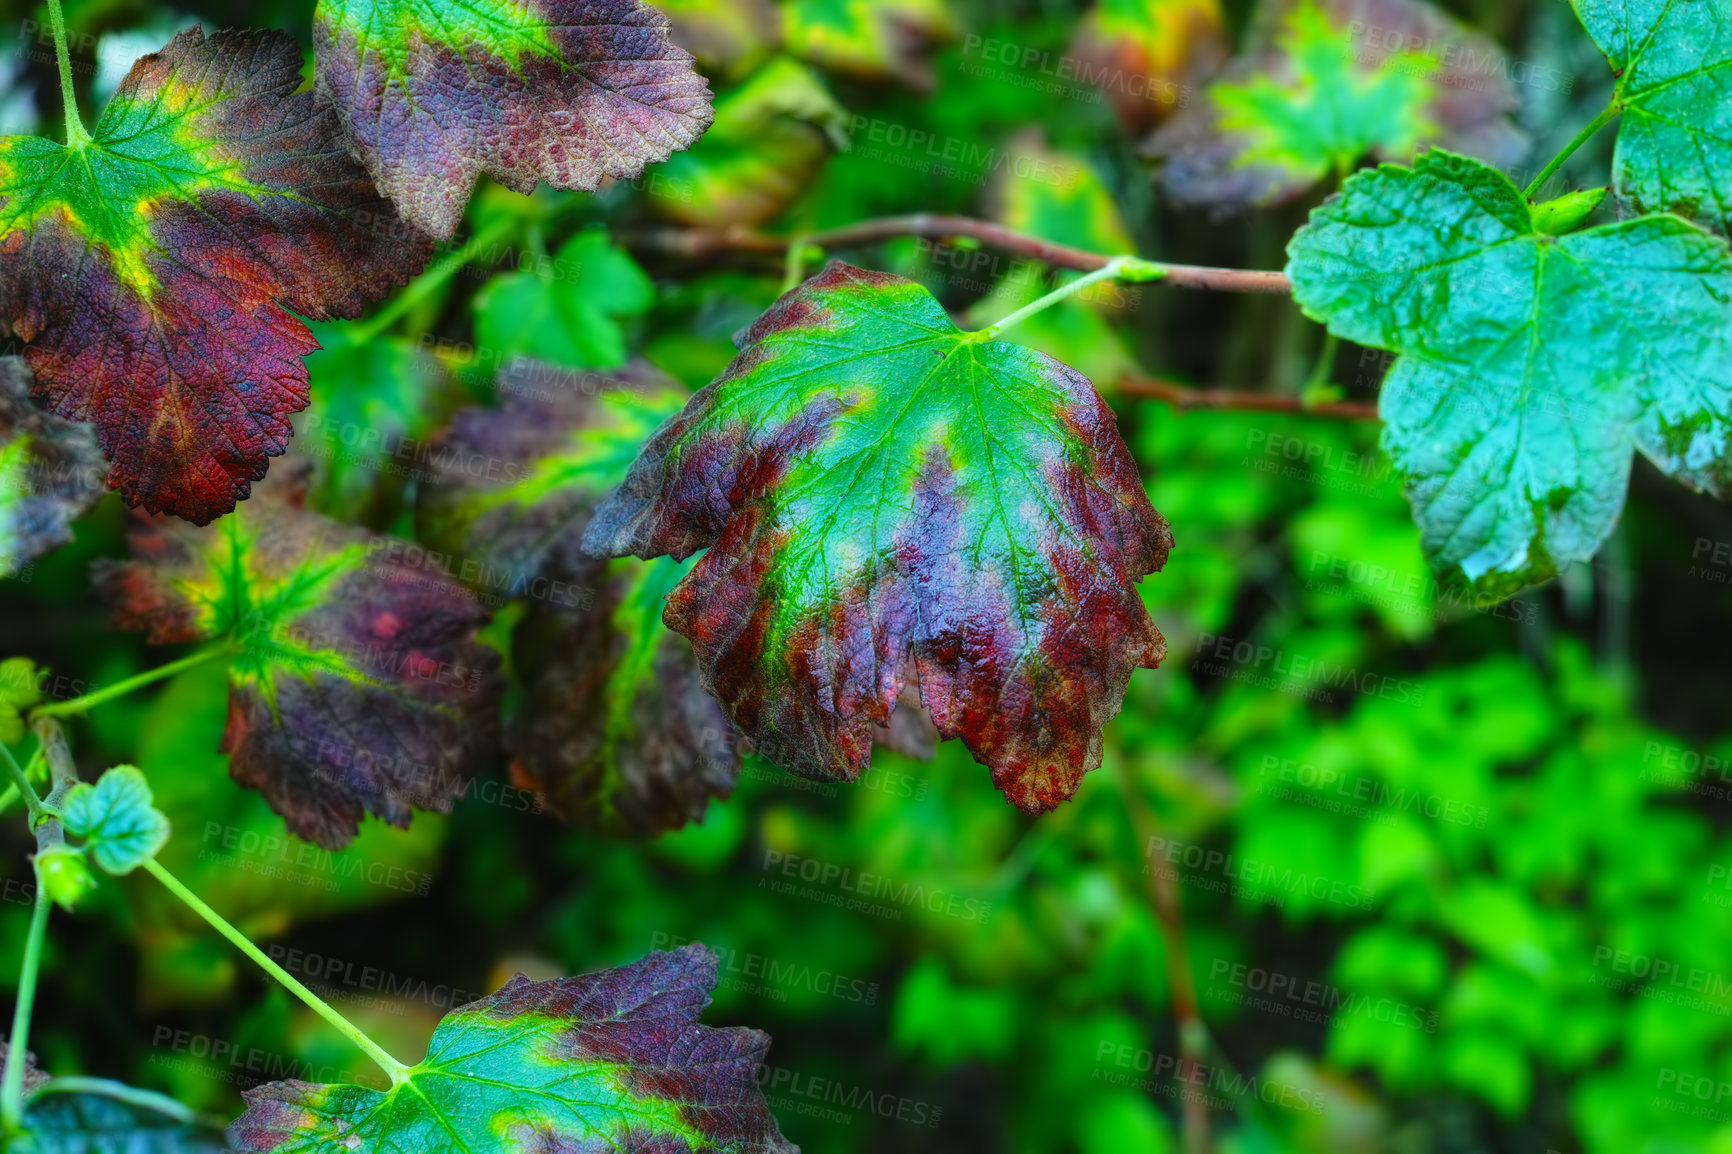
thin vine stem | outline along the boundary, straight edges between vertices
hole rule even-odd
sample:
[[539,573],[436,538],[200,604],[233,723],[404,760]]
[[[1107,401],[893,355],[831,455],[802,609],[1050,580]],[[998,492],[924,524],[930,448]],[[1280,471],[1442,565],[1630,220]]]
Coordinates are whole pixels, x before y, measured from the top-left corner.
[[362,1030],[349,1021],[270,958],[239,930],[215,911],[152,858],[142,866],[215,929],[281,984],[305,1003],[364,1052],[390,1076],[394,1085],[402,1085],[407,1081],[412,1068],[398,1061]]
[[1374,421],[1379,419],[1378,408],[1374,402],[1335,402],[1307,404],[1304,397],[1217,389],[1199,389],[1133,373],[1120,375],[1114,391],[1118,395],[1161,401],[1182,411],[1194,409],[1225,410],[1291,414],[1303,416]]
[[1619,95],[1614,95],[1613,99],[1599,115],[1579,132],[1543,169],[1524,191],[1525,198],[1531,201],[1549,179],[1587,142],[1622,112],[1622,104]]
[[[1091,273],[1110,263],[1115,257],[1050,242],[989,221],[942,214],[914,214],[871,219],[839,228],[793,237],[772,237],[743,228],[654,230],[625,238],[627,243],[644,250],[697,259],[735,252],[786,254],[789,275],[803,277],[806,248],[842,248],[903,237],[943,240],[966,238],[1058,268]],[[1144,262],[1161,269],[1160,282],[1176,287],[1221,291],[1289,295],[1292,282],[1281,272]]]
[[45,888],[38,878],[33,914],[25,945],[3,1075],[0,1081],[0,1119],[6,1132],[16,1132],[21,1126],[23,1114],[22,1088],[29,1029],[50,905]]
[[1104,281],[1123,279],[1134,283],[1161,279],[1164,274],[1160,266],[1128,255],[1114,258],[1100,268],[1059,287],[1016,310],[995,324],[972,334],[978,339],[989,339],[1076,294]]
[[70,700],[40,706],[33,710],[31,716],[38,718],[80,715],[99,705],[129,694],[141,688],[176,675],[186,670],[220,659],[232,657],[234,650],[232,643],[223,643],[153,668],[114,684]]
[[67,147],[75,149],[80,148],[92,140],[79,114],[73,80],[65,21],[60,0],[47,0],[52,34],[54,38],[63,103]]

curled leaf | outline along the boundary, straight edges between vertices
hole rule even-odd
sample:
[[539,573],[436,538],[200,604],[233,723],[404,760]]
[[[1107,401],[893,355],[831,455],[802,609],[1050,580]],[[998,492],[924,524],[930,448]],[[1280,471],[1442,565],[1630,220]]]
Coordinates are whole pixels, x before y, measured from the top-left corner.
[[21,339],[38,395],[61,417],[90,421],[111,465],[107,481],[129,502],[203,523],[234,507],[288,443],[290,415],[307,404],[306,355],[318,347],[300,319],[355,315],[426,261],[428,240],[403,224],[345,152],[335,116],[299,92],[301,57],[291,37],[273,31],[219,32],[207,38],[195,27],[136,63],[97,121],[91,141],[71,147],[34,137],[0,138],[0,334]]
[[86,839],[96,863],[109,874],[124,875],[155,856],[170,836],[170,821],[152,805],[152,792],[143,774],[136,767],[124,765],[108,769],[94,784],[80,782],[69,791],[62,808],[65,831]]
[[72,539],[71,522],[90,508],[101,495],[106,464],[90,426],[65,420],[39,409],[30,399],[31,377],[21,357],[0,357],[0,576],[13,575],[26,562]]
[[13,657],[0,661],[0,743],[12,744],[22,740],[25,735],[24,716],[41,701],[41,679],[46,671],[39,672],[34,662],[27,658]]
[[594,190],[607,178],[635,178],[645,166],[693,143],[710,123],[710,93],[687,52],[668,41],[668,18],[638,0],[321,0],[313,17],[317,91],[341,116],[353,148],[379,186],[412,222],[442,238],[452,236],[477,177],[484,172],[516,191],[528,193],[541,179],[558,188]]
[[1732,257],[1726,242],[1671,214],[1643,217],[1554,237],[1540,230],[1522,193],[1499,171],[1464,157],[1432,151],[1410,169],[1389,165],[1357,175],[1298,232],[1288,249],[1295,296],[1307,313],[1347,340],[1403,354],[1382,385],[1383,447],[1406,478],[1426,553],[1440,569],[1460,575],[1486,595],[1505,596],[1593,555],[1621,512],[1634,451],[1688,484],[1722,494],[1732,491]]
[[496,993],[446,1014],[432,1035],[427,1057],[388,1093],[353,1085],[275,1082],[245,1092],[247,1110],[229,1128],[236,1149],[254,1154],[341,1154],[354,1149],[494,1152],[595,1150],[708,1154],[798,1154],[777,1129],[756,1079],[770,1038],[755,1029],[706,1027],[697,1022],[717,979],[717,957],[703,946],[691,945],[614,969],[572,978],[535,982],[519,974]]
[[147,629],[154,644],[225,638],[233,647],[228,724],[221,743],[235,780],[259,790],[295,834],[328,848],[339,849],[352,838],[365,811],[402,828],[415,807],[448,813],[453,797],[492,763],[499,684],[497,655],[474,636],[489,615],[445,572],[417,563],[422,553],[305,510],[305,467],[273,481],[235,514],[206,530],[159,519],[142,523],[130,536],[136,561],[97,563],[93,576],[121,628]]
[[867,765],[875,727],[884,727],[913,670],[925,705],[942,736],[962,738],[1012,802],[1034,812],[1071,797],[1084,771],[1100,764],[1102,724],[1118,710],[1131,669],[1157,665],[1166,649],[1134,586],[1163,563],[1172,539],[1149,503],[1111,412],[1085,379],[1043,354],[958,330],[930,294],[910,281],[836,263],[782,299],[743,335],[741,355],[650,440],[617,493],[598,510],[585,535],[585,549],[600,555],[706,554],[671,593],[663,619],[692,640],[708,685],[760,752],[797,773],[853,780]]
[[1507,118],[1521,104],[1510,80],[1509,63],[1497,46],[1421,0],[1264,0],[1244,51],[1193,104],[1153,136],[1148,149],[1164,160],[1163,182],[1174,200],[1223,212],[1284,201],[1300,194],[1334,171],[1349,171],[1367,156],[1403,161],[1431,143],[1502,165],[1516,164],[1527,150],[1527,139]]

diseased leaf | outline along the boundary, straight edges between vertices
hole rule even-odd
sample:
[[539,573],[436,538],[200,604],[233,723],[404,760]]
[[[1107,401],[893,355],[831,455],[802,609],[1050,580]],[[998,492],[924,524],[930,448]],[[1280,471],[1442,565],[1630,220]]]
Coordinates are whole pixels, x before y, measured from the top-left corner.
[[385,1093],[355,1085],[277,1082],[246,1091],[247,1111],[229,1127],[236,1148],[255,1154],[346,1154],[355,1149],[490,1152],[548,1151],[711,1152],[718,1154],[798,1154],[776,1127],[756,1078],[770,1039],[756,1029],[706,1027],[697,1023],[717,979],[717,957],[703,946],[690,945],[672,952],[657,952],[626,966],[578,977],[536,982],[519,974],[496,993],[446,1014],[433,1034],[426,1059],[412,1070],[406,1082]]
[[601,588],[584,608],[573,610],[538,602],[517,629],[512,655],[527,686],[510,741],[515,776],[540,791],[562,817],[580,826],[613,836],[649,837],[700,819],[710,799],[729,796],[741,763],[733,729],[715,700],[705,690],[689,642],[661,624],[665,597],[692,566],[661,558],[652,561],[624,560],[596,566],[590,580]]
[[438,472],[419,492],[416,511],[417,537],[460,560],[457,574],[474,587],[509,597],[526,596],[567,608],[582,608],[570,591],[554,589],[546,580],[588,576],[596,561],[581,551],[581,535],[595,507],[624,476],[641,445],[662,422],[680,409],[688,395],[684,388],[649,365],[637,364],[617,374],[577,373],[521,359],[502,372],[497,386],[503,405],[496,409],[463,408],[440,438],[433,460]]
[[1071,797],[1083,772],[1101,762],[1101,726],[1117,711],[1132,668],[1157,664],[1166,650],[1134,587],[1164,562],[1171,536],[1150,505],[1110,412],[1085,379],[1042,354],[958,330],[927,291],[909,281],[832,262],[823,273],[783,298],[743,335],[741,356],[651,439],[618,492],[595,513],[583,544],[598,555],[707,553],[670,595],[663,620],[692,639],[707,683],[761,754],[809,777],[853,779],[867,766],[874,726],[883,726],[911,674],[941,735],[962,738],[1012,802],[1034,812]]
[[833,152],[848,147],[848,115],[816,74],[794,60],[777,57],[717,105],[715,125],[689,152],[672,157],[651,182],[647,197],[659,212],[682,223],[707,227],[767,224],[810,186]]
[[470,594],[441,572],[410,562],[419,552],[304,510],[307,468],[299,467],[264,488],[236,514],[203,531],[160,519],[142,523],[132,534],[133,562],[98,562],[94,579],[122,628],[146,629],[153,644],[225,638],[233,645],[228,724],[221,744],[234,779],[260,791],[293,833],[330,849],[342,848],[354,835],[365,811],[403,828],[414,807],[448,813],[452,797],[491,763],[499,685],[497,655],[474,637],[487,616]]
[[1427,554],[1445,572],[1458,572],[1483,592],[1500,596],[1551,576],[1567,563],[1588,559],[1611,531],[1623,503],[1633,449],[1685,483],[1723,494],[1730,488],[1727,456],[1732,427],[1732,256],[1725,242],[1671,215],[1650,216],[1552,238],[1537,229],[1522,193],[1499,171],[1467,158],[1432,151],[1410,169],[1389,165],[1351,178],[1340,196],[1318,209],[1288,250],[1296,300],[1343,339],[1404,354],[1382,385],[1383,446],[1406,479]]
[[20,357],[0,357],[0,576],[15,575],[25,563],[59,545],[72,541],[71,522],[88,510],[101,495],[106,467],[94,434],[89,425],[67,421],[39,409],[30,399],[31,377]]
[[221,1128],[185,1106],[162,1095],[102,1079],[88,1078],[49,1078],[40,1082],[25,1103],[22,1134],[5,1142],[6,1154],[216,1154],[232,1149]]
[[1228,55],[1219,0],[1100,0],[1080,21],[1071,48],[1079,76],[1100,90],[1128,131],[1141,136],[1190,102],[1192,80],[1212,74]]
[[617,376],[569,373],[521,361],[500,377],[501,409],[463,409],[440,444],[448,466],[437,482],[423,487],[417,512],[420,537],[461,560],[460,571],[485,592],[530,598],[530,611],[516,631],[511,651],[526,688],[510,738],[514,775],[542,792],[564,819],[613,836],[649,836],[700,818],[709,797],[728,795],[740,763],[732,728],[703,685],[688,642],[661,625],[662,601],[687,568],[668,560],[599,562],[581,552],[581,536],[594,508],[624,477],[645,439],[685,404],[687,391],[649,366],[636,365]]
[[945,0],[783,0],[783,30],[785,45],[792,54],[829,71],[844,73],[871,80],[895,79],[925,92],[933,87],[934,79],[927,55],[932,45],[953,38],[958,28]]
[[649,164],[695,142],[710,122],[710,93],[687,52],[668,41],[668,18],[638,0],[320,0],[313,23],[317,92],[335,107],[349,133],[352,149],[407,218],[441,238],[452,236],[477,178],[483,171],[513,190],[528,193],[542,179],[557,188],[595,190],[607,178],[634,178]]
[[1721,0],[1573,0],[1577,14],[1618,75],[1615,99],[1622,112],[1614,163],[1614,181],[1643,211],[1674,211],[1697,219],[1723,233],[1732,231],[1732,125],[1724,111],[1732,101],[1732,14]]
[[641,315],[655,302],[653,284],[627,252],[612,243],[604,228],[585,229],[562,246],[543,270],[513,272],[492,279],[474,299],[477,342],[497,363],[506,364],[514,357],[527,357],[571,368],[617,368],[626,362],[626,339],[620,320]]
[[[38,1088],[50,1080],[50,1076],[39,1067],[35,1054],[29,1051],[23,1051],[24,1067],[22,1073],[22,1087],[26,1096],[30,1095]],[[3,1066],[9,1051],[9,1043],[0,1039],[0,1066]]]
[[1526,153],[1527,139],[1507,118],[1520,104],[1510,80],[1507,62],[1497,46],[1420,0],[1265,0],[1244,51],[1195,103],[1161,129],[1150,141],[1150,152],[1164,159],[1163,180],[1170,197],[1183,204],[1208,207],[1222,213],[1254,205],[1269,205],[1297,196],[1334,171],[1349,171],[1366,156],[1405,161],[1425,145],[1436,144],[1501,165],[1515,164]]
[[318,347],[300,318],[352,317],[426,261],[428,240],[401,222],[345,152],[336,118],[299,87],[301,59],[291,37],[276,32],[219,32],[207,38],[195,27],[136,63],[97,122],[91,142],[72,148],[34,137],[0,138],[0,333],[21,339],[38,395],[61,417],[90,421],[111,466],[107,481],[129,502],[203,523],[234,507],[288,443],[290,415],[307,404],[306,355]]
[[143,774],[133,765],[111,767],[93,784],[80,782],[69,791],[62,808],[65,831],[85,839],[97,864],[109,874],[124,875],[155,856],[170,836],[170,821],[153,806],[151,789]]

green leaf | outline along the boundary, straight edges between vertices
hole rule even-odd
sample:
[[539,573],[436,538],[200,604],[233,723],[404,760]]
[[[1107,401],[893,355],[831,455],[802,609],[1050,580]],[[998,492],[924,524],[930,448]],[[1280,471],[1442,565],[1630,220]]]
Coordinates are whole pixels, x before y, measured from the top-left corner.
[[1319,208],[1288,249],[1295,296],[1309,315],[1346,340],[1403,354],[1382,385],[1383,446],[1406,479],[1428,558],[1490,595],[1506,595],[1592,556],[1621,511],[1634,449],[1688,485],[1726,491],[1728,436],[1732,436],[1731,257],[1724,242],[1673,216],[1651,216],[1553,238],[1537,230],[1522,193],[1497,170],[1465,158],[1433,151],[1411,169],[1388,166],[1352,177],[1341,196]]
[[497,655],[474,636],[488,615],[460,585],[425,560],[425,553],[305,510],[306,469],[286,471],[218,526],[203,530],[160,520],[142,525],[131,534],[134,562],[98,562],[92,576],[122,628],[147,629],[154,644],[225,638],[233,647],[228,725],[221,742],[235,780],[260,790],[294,833],[333,850],[351,840],[365,811],[405,828],[415,807],[442,812],[492,760],[498,688]]
[[1368,10],[1362,0],[1266,0],[1244,51],[1201,98],[1159,131],[1148,147],[1165,161],[1162,179],[1177,202],[1223,211],[1290,200],[1332,173],[1352,170],[1366,155],[1404,161],[1425,145],[1436,144],[1504,165],[1517,163],[1526,151],[1526,138],[1506,118],[1521,104],[1508,79],[1509,66],[1496,46],[1420,0],[1380,0]]
[[691,945],[614,969],[573,978],[534,982],[519,974],[496,993],[447,1014],[435,1030],[426,1057],[402,1083],[386,1093],[354,1085],[277,1082],[246,1091],[247,1110],[229,1129],[237,1149],[248,1152],[346,1154],[354,1149],[495,1152],[592,1149],[730,1154],[797,1154],[778,1130],[758,1087],[757,1074],[770,1039],[761,1032],[738,1027],[718,1029],[697,1024],[717,977],[717,957],[703,946]]
[[681,223],[707,227],[764,224],[776,217],[810,185],[833,152],[848,147],[848,115],[816,74],[794,60],[778,56],[717,104],[715,124],[690,151],[671,158],[650,181],[647,200],[661,213]]
[[790,769],[814,777],[852,780],[866,767],[875,728],[885,726],[904,686],[914,680],[942,736],[961,737],[1011,801],[1034,812],[1072,796],[1083,773],[1101,762],[1101,726],[1117,711],[1132,668],[1157,665],[1166,648],[1136,592],[1136,582],[1163,564],[1171,538],[1149,503],[1111,413],[1085,379],[1041,353],[958,330],[930,294],[910,281],[836,263],[782,299],[741,337],[741,356],[651,439],[617,493],[595,513],[583,543],[595,555],[705,555],[670,595],[663,620],[692,639],[707,683],[760,752]]
[[564,244],[544,268],[507,274],[490,280],[474,298],[477,342],[498,364],[520,355],[571,368],[616,368],[626,363],[626,337],[620,320],[641,315],[654,303],[654,289],[648,277],[624,250],[611,242],[605,229],[597,227],[583,231]]
[[526,685],[510,741],[514,769],[547,798],[556,812],[577,826],[614,836],[650,837],[701,819],[710,799],[728,797],[740,768],[738,738],[716,701],[706,692],[689,642],[661,624],[665,597],[693,566],[661,558],[651,561],[623,560],[596,567],[589,581],[600,588],[583,609],[558,609],[538,603],[521,623],[513,640],[513,656]]
[[1110,255],[1135,254],[1137,246],[1110,191],[1095,168],[1082,157],[1050,149],[1037,130],[1018,134],[1007,148],[1020,162],[1002,168],[992,188],[993,218],[1019,232],[1028,233],[1059,244]]
[[112,467],[107,480],[129,502],[204,523],[234,507],[288,443],[289,416],[307,403],[306,355],[318,347],[300,317],[354,316],[426,262],[428,239],[403,224],[346,153],[335,116],[299,88],[301,55],[290,36],[261,30],[204,34],[194,27],[136,63],[96,123],[91,141],[72,148],[37,137],[0,138],[0,335],[21,339],[37,393],[58,416],[91,422]]
[[25,733],[24,716],[41,701],[41,678],[46,675],[46,671],[39,672],[34,662],[27,658],[11,657],[0,661],[0,743],[11,745],[24,739]]
[[783,0],[783,33],[788,50],[796,56],[830,71],[873,80],[896,79],[922,90],[931,90],[934,78],[924,55],[930,45],[954,37],[957,27],[945,0]]
[[687,52],[667,40],[668,18],[636,0],[320,0],[313,19],[317,93],[334,107],[348,132],[351,149],[408,220],[444,239],[453,235],[476,179],[483,171],[518,192],[530,193],[541,179],[557,188],[595,190],[606,178],[629,179],[697,139],[710,122],[710,93]]
[[26,1101],[22,1135],[5,1142],[6,1154],[217,1154],[231,1150],[222,1130],[206,1118],[164,1096],[101,1078],[47,1078]]
[[757,67],[780,41],[780,23],[777,10],[771,0],[654,0],[654,7],[668,15],[672,23],[671,37],[675,43],[692,53],[704,75],[727,82],[736,81]]
[[1616,186],[1644,211],[1673,211],[1699,220],[1725,234],[1732,226],[1732,136],[1723,111],[1732,99],[1732,25],[1718,0],[1573,0],[1577,14],[1618,75],[1615,102],[1623,112],[1613,164]]
[[153,807],[151,790],[143,774],[133,765],[111,767],[95,784],[79,783],[68,793],[62,811],[66,831],[87,839],[96,863],[109,874],[124,875],[155,856],[171,834],[168,819]]
[[88,510],[101,495],[106,466],[91,427],[62,419],[38,408],[30,399],[32,379],[21,357],[0,357],[0,576],[15,576],[26,562],[73,538],[71,522]]

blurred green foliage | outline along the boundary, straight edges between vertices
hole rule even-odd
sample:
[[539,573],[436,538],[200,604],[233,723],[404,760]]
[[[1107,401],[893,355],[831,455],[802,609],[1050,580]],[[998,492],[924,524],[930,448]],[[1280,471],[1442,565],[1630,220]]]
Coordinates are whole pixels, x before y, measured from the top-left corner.
[[[1732,1151],[1732,687],[1719,644],[1732,628],[1732,514],[1639,468],[1622,525],[1599,559],[1509,603],[1478,602],[1435,584],[1373,426],[1302,417],[1189,411],[1124,399],[1122,425],[1179,547],[1141,590],[1172,648],[1165,668],[1135,675],[1106,757],[1072,803],[1037,821],[1013,811],[955,745],[927,765],[881,752],[860,785],[816,785],[750,759],[735,795],[698,825],[647,844],[606,841],[560,828],[501,776],[403,833],[374,822],[336,855],[293,840],[259,798],[226,779],[223,672],[204,666],[74,723],[82,765],[138,764],[175,829],[163,862],[387,1047],[413,1059],[443,1012],[523,970],[535,978],[616,964],[691,939],[721,952],[724,978],[707,1021],[760,1026],[776,1038],[763,1084],[785,1132],[807,1151],[1074,1151],[1080,1154],[1177,1151],[1182,1096],[1204,1095],[1217,1150],[1239,1152]],[[640,354],[697,388],[728,363],[731,336],[776,297],[779,253],[685,254],[654,242],[671,227],[746,223],[791,236],[900,211],[987,214],[1069,244],[1126,245],[1161,259],[1268,269],[1319,198],[1225,222],[1163,206],[1110,98],[1064,68],[1082,12],[1068,3],[902,5],[670,3],[737,128],[601,195],[482,193],[465,229],[508,237],[359,345],[324,326],[299,447],[318,463],[321,510],[407,535],[414,451],[514,353],[599,369]],[[360,1056],[144,878],[109,879],[53,928],[32,1044],[49,1070],[116,1077],[231,1115],[242,1087],[283,1076],[371,1080]],[[1077,366],[1107,391],[1128,367],[1195,385],[1292,392],[1310,373],[1320,337],[1288,301],[1141,289],[1086,295],[1045,313],[1017,336]],[[69,545],[0,586],[5,655],[36,659],[57,698],[127,677],[158,658],[107,628],[84,577],[91,558],[121,555],[123,516],[109,497]],[[1580,82],[1523,88],[1524,120],[1542,160],[1604,103],[1598,56],[1559,4],[1465,0],[1449,9],[1524,61]],[[954,310],[984,323],[1051,287],[1052,273],[993,250],[905,240],[834,254],[920,279]],[[247,21],[307,35],[309,3],[195,4],[174,13],[134,0],[68,3],[87,85],[134,29]],[[1167,941],[1149,894],[1164,883],[1179,894],[1210,1062],[1181,1083]],[[15,981],[31,885],[22,822],[0,825],[0,985]],[[8,109],[56,118],[52,53],[14,56]],[[1346,346],[1327,367],[1350,397],[1372,397],[1386,359]],[[1572,159],[1567,180],[1604,184],[1605,141]],[[801,173],[794,188],[756,184],[767,167]],[[1237,2],[1225,14],[1232,39],[1249,18]],[[511,611],[488,634],[505,648]]]

